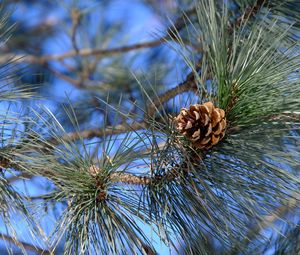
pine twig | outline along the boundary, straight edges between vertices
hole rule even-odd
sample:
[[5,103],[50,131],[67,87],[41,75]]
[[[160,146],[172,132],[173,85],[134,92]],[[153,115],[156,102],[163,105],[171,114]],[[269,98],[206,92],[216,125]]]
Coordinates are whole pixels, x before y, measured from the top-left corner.
[[148,114],[149,116],[153,115],[158,107],[169,100],[182,93],[187,92],[193,90],[193,91],[197,91],[197,86],[195,78],[195,74],[192,72],[190,73],[189,73],[184,81],[173,88],[160,95],[155,99],[153,101],[149,107]]
[[71,10],[71,18],[72,22],[71,35],[71,39],[72,45],[74,49],[78,54],[79,50],[76,39],[77,30],[80,23],[81,15],[80,11],[77,9],[75,8]]
[[1,233],[0,235],[0,239],[13,243],[18,246],[22,246],[25,250],[36,252],[37,254],[44,255],[53,255],[53,252],[51,252],[47,250],[37,247],[34,245],[24,242],[17,240],[14,238],[8,235]]
[[[74,57],[78,56],[85,57],[93,56],[104,57],[125,53],[136,50],[150,48],[158,46],[165,43],[170,39],[169,36],[170,32],[174,30],[181,30],[185,26],[185,22],[183,22],[183,15],[176,20],[172,26],[168,27],[166,31],[166,35],[163,36],[155,40],[151,41],[133,44],[133,45],[117,47],[109,49],[94,49],[86,48],[82,49],[74,48],[76,49],[60,54],[54,54],[41,56],[29,55],[30,54],[24,55],[6,54],[0,57],[0,63],[7,63],[8,61],[12,61],[16,63],[22,63],[24,62],[34,64],[41,64],[41,65],[45,64],[49,61],[62,61],[65,59]],[[193,8],[187,11],[186,10],[186,15],[193,15],[195,12],[195,8]],[[73,25],[73,35],[75,30],[77,28],[78,24]],[[73,36],[73,42],[76,38]]]
[[130,125],[128,124],[122,124],[114,126],[110,126],[103,129],[97,128],[84,130],[80,132],[72,132],[68,133],[61,137],[57,138],[52,138],[46,141],[52,145],[58,145],[62,139],[63,140],[67,142],[81,139],[90,139],[96,137],[100,137],[108,135],[113,135],[120,134],[126,132],[134,131],[138,130],[143,129],[146,127],[146,123],[142,121],[141,122],[137,122]]
[[21,179],[29,179],[33,177],[33,175],[29,173],[25,172],[21,172],[19,175],[15,175],[7,179],[6,181],[10,184]]
[[7,54],[0,57],[0,63],[5,63],[9,61],[17,63],[22,63],[24,62],[34,64],[39,64],[43,65],[50,61],[61,61],[65,59],[70,58],[77,56],[85,57],[92,56],[97,56],[104,57],[111,56],[122,53],[126,53],[135,50],[154,47],[159,45],[165,42],[165,39],[158,39],[153,41],[141,43],[134,44],[129,46],[118,47],[109,49],[92,49],[88,48],[82,49],[77,52],[76,50],[72,50],[65,53],[40,56],[30,55],[21,55]]
[[[118,182],[126,184],[139,185],[148,185],[152,181],[151,177],[141,176],[137,176],[133,174],[119,172],[115,172],[110,175],[110,180],[113,182]],[[99,169],[98,171],[100,171]]]

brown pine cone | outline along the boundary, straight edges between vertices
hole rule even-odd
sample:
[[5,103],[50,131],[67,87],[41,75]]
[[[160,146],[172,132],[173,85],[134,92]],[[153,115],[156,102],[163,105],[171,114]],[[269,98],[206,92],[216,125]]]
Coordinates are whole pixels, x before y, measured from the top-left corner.
[[0,157],[0,169],[4,168],[8,168],[10,164],[10,161],[8,159],[4,158],[1,156]]
[[226,122],[225,114],[224,110],[219,108],[215,108],[212,102],[207,102],[202,105],[198,104],[192,105],[188,109],[184,108],[181,109],[180,114],[176,118],[177,128],[179,131],[181,133],[190,140],[195,148],[204,149],[208,149],[215,145],[223,138],[225,134]]

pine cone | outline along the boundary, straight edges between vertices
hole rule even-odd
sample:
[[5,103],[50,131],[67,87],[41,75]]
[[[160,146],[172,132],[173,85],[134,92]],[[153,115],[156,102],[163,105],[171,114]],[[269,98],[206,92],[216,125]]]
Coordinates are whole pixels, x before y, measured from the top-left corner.
[[181,109],[180,114],[176,117],[177,129],[192,142],[195,148],[204,149],[208,149],[215,145],[224,137],[225,133],[226,123],[225,114],[224,110],[214,107],[213,103],[208,102],[201,105],[199,104],[191,105],[189,109],[183,108]]

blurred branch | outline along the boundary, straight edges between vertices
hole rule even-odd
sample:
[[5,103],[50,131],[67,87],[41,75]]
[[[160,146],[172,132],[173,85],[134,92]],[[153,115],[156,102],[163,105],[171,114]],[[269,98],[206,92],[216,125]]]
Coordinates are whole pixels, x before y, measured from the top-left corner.
[[23,172],[18,175],[15,175],[7,179],[7,182],[10,184],[21,179],[27,179],[33,177],[32,175],[26,172]]
[[[93,56],[104,57],[111,56],[122,53],[125,53],[136,50],[155,47],[165,43],[170,40],[170,35],[175,33],[171,31],[175,30],[179,31],[179,30],[183,29],[186,24],[184,21],[184,16],[188,16],[196,13],[195,7],[191,9],[186,11],[184,15],[182,15],[170,26],[166,30],[166,35],[163,36],[155,40],[146,42],[133,44],[133,45],[118,47],[110,49],[92,49],[88,48],[82,49],[78,49],[75,38],[76,31],[79,23],[80,15],[76,12],[72,13],[72,27],[71,36],[72,44],[75,49],[61,54],[54,54],[41,56],[29,55],[30,54],[25,55],[5,54],[0,57],[0,64],[9,62],[9,60],[17,63],[21,63],[25,62],[35,64],[44,64],[50,61],[61,61],[65,59],[74,57],[78,56],[85,57]],[[176,40],[176,37],[171,39]]]
[[37,247],[34,245],[24,242],[22,242],[8,235],[1,233],[0,235],[0,239],[4,240],[5,241],[11,242],[20,247],[22,247],[27,250],[30,251],[36,252],[37,254],[46,255],[53,255],[53,253],[47,250],[45,250],[41,248]]
[[146,244],[142,242],[142,246],[143,250],[144,251],[146,255],[158,255],[151,247]]
[[[261,218],[256,225],[251,230],[246,236],[243,241],[239,242],[241,243],[241,247],[247,247],[253,240],[256,236],[258,236],[261,231],[270,226],[276,221],[282,219],[285,215],[296,207],[300,202],[300,193],[296,193],[291,195],[290,199],[283,205],[274,210],[275,211],[270,214],[266,215]],[[237,252],[238,247],[234,247],[233,251],[235,251],[230,254],[236,254],[234,252]]]
[[143,129],[146,127],[146,123],[142,121],[141,122],[137,122],[132,124],[126,124],[107,127],[103,129],[97,128],[84,130],[80,132],[72,132],[68,133],[61,137],[57,138],[51,138],[48,142],[53,145],[55,145],[59,144],[61,140],[68,141],[72,141],[80,139],[90,139],[95,137],[99,137],[113,135],[120,134],[126,132],[134,131],[138,130]]
[[235,27],[239,28],[242,24],[245,20],[246,21],[255,15],[263,6],[268,4],[269,1],[267,0],[257,0],[253,6],[247,6],[242,14],[242,15],[239,16],[234,23],[230,24],[229,29],[230,33],[233,33],[233,31]]
[[72,45],[74,49],[78,54],[79,50],[76,40],[76,35],[79,24],[80,23],[81,15],[80,11],[77,9],[75,8],[71,10],[71,18],[72,22],[71,35],[71,39]]
[[68,75],[67,75],[56,70],[48,65],[44,67],[47,69],[51,72],[58,78],[62,80],[66,81],[75,87],[79,89],[86,89],[101,88],[102,91],[108,91],[112,88],[111,87],[109,84],[99,81],[96,80],[78,79],[73,78]]
[[[195,74],[192,72],[187,75],[186,79],[175,87],[158,96],[151,104],[148,109],[148,114],[151,116],[159,106],[178,95],[182,93],[187,92],[192,90],[196,92],[197,92],[197,84],[195,78]],[[195,68],[198,70],[201,67],[199,66]]]
[[41,56],[27,55],[23,55],[5,54],[0,57],[0,63],[5,63],[9,61],[14,61],[12,62],[19,63],[26,62],[34,64],[44,64],[50,61],[61,61],[67,58],[71,58],[77,56],[85,57],[92,56],[99,56],[103,57],[110,56],[122,53],[126,53],[130,51],[147,48],[154,47],[159,45],[165,42],[165,39],[159,39],[152,41],[143,43],[139,43],[128,46],[119,47],[110,49],[92,49],[88,48],[82,49],[78,51],[74,50],[65,53],[59,54],[54,54]]

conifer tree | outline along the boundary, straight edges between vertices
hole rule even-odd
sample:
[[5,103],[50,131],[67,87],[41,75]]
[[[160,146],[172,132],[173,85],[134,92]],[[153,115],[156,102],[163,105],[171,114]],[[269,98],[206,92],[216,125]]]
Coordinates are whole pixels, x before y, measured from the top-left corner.
[[[22,1],[2,1],[0,15],[0,95],[1,99],[0,198],[0,223],[1,254],[114,254],[183,254],[204,255],[273,254],[300,255],[300,131],[300,50],[299,46],[300,24],[300,0],[195,0],[157,1],[153,0],[127,1],[53,1],[20,0]],[[152,31],[150,39],[141,41],[138,35],[130,36],[138,22],[130,29],[130,18],[135,9],[141,13],[149,11],[164,24],[164,29]]]

